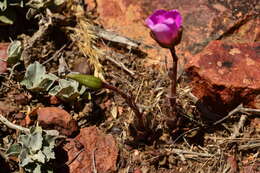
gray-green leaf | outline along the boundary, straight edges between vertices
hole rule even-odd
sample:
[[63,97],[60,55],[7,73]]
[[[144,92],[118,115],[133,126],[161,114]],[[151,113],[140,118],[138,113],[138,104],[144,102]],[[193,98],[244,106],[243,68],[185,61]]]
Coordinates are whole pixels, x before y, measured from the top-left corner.
[[73,100],[77,98],[79,96],[85,92],[86,88],[86,87],[82,86],[84,87],[79,88],[79,83],[77,81],[71,80],[70,80],[61,79],[57,81],[59,81],[59,85],[56,86],[52,88],[49,92],[50,95],[54,95],[63,100]]
[[24,146],[27,147],[29,146],[30,140],[30,135],[20,135],[19,138],[19,143]]
[[26,86],[26,88],[35,91],[48,91],[54,83],[58,78],[58,77],[52,74],[46,74],[46,70],[45,67],[38,62],[36,60],[36,62],[28,66],[27,70],[26,71],[24,80],[21,83],[21,84]]
[[33,163],[33,160],[29,157],[28,152],[26,149],[22,149],[22,150],[19,156],[20,160],[19,165],[22,167],[24,167],[30,163]]
[[43,139],[42,134],[42,128],[38,126],[36,126],[33,133],[32,133],[30,138],[32,139],[30,139],[29,148],[30,148],[32,152],[36,152],[42,148]]
[[6,152],[7,155],[10,156],[18,156],[20,154],[22,147],[20,144],[16,143],[14,144],[12,144]]
[[55,159],[55,155],[53,150],[49,147],[45,146],[44,148],[43,146],[43,154],[46,156],[47,162],[51,160],[49,159]]
[[37,151],[39,152],[33,155],[32,156],[31,158],[35,161],[37,161],[41,163],[45,163],[45,158],[46,158],[42,151],[40,150],[41,151]]
[[8,63],[10,64],[14,64],[18,62],[20,60],[22,48],[22,44],[21,41],[16,40],[12,42],[9,46],[7,51],[8,57]]
[[33,173],[42,173],[41,170],[41,165],[39,164],[35,164],[38,165],[34,168]]

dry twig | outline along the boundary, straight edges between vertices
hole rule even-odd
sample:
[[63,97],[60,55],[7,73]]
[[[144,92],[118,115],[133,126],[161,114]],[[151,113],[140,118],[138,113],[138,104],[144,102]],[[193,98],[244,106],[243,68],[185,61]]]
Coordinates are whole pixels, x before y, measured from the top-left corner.
[[109,31],[106,30],[96,26],[94,28],[95,33],[96,31],[97,36],[98,36],[103,39],[113,42],[123,44],[121,45],[126,45],[127,49],[128,47],[131,48],[138,49],[138,47],[139,47],[141,43],[132,39],[122,36],[119,35],[113,32]]
[[1,61],[7,62],[7,60],[0,58],[0,62]]
[[96,165],[95,156],[96,147],[93,151],[92,158],[93,172],[93,173],[97,173]]
[[[221,123],[233,115],[237,113],[251,114],[260,115],[260,109],[244,108],[242,104],[239,105],[234,109],[228,113],[228,115],[215,122],[213,125],[216,125]],[[195,105],[196,104],[199,102],[199,99],[190,92],[187,95]],[[209,112],[209,111],[206,106],[201,103],[200,104],[200,108],[205,111],[202,112],[206,112],[210,114],[214,114],[215,116],[215,113]]]
[[230,117],[236,113],[240,112],[242,107],[242,104],[239,105],[234,109],[228,113],[228,115],[215,122],[214,125],[216,125],[222,123],[222,122]]
[[241,113],[249,114],[253,114],[260,115],[260,109],[244,108],[242,104],[240,104],[240,105],[235,108],[235,109],[230,112],[229,113],[229,114],[221,119],[214,123],[214,125],[216,125],[222,122],[233,115],[240,112]]
[[[1,122],[7,126],[8,127],[12,129],[21,131],[27,134],[30,133],[30,129],[14,124],[8,120],[1,114],[0,115],[0,122]],[[53,131],[57,131],[55,130],[42,130],[48,134],[49,133],[53,134]],[[60,135],[58,135],[57,138],[66,138],[66,136]]]
[[238,124],[239,125],[234,125],[234,132],[231,137],[231,138],[235,138],[239,136],[240,132],[240,131],[243,127],[247,118],[247,115],[243,114],[242,116],[241,114],[240,120]]
[[25,132],[25,133],[29,133],[31,131],[27,128],[25,128],[12,123],[6,119],[3,115],[0,114],[0,121],[8,127],[12,129],[13,129]]
[[171,149],[172,152],[179,154],[187,154],[203,157],[211,157],[214,155],[206,153],[201,153],[184,150],[178,149]]
[[259,149],[260,147],[260,142],[256,142],[258,143],[251,143],[238,146],[238,150],[245,150],[257,148]]
[[123,57],[124,55],[114,52],[107,52],[104,54],[108,54],[112,56],[106,56],[107,61],[108,60],[120,68],[121,68],[125,71],[130,74],[131,77],[135,78],[135,73],[129,69],[121,62],[120,62],[114,58],[112,58],[116,56],[116,57],[120,56],[118,57]]
[[43,65],[49,62],[55,58],[59,58],[58,57],[62,51],[63,49],[64,51],[64,49],[67,45],[68,44],[64,44],[60,49],[53,54],[53,56],[48,59],[44,62],[41,64]]
[[69,165],[75,161],[80,154],[84,151],[86,150],[84,148],[82,149],[76,153],[74,157],[70,160],[65,163],[65,165]]

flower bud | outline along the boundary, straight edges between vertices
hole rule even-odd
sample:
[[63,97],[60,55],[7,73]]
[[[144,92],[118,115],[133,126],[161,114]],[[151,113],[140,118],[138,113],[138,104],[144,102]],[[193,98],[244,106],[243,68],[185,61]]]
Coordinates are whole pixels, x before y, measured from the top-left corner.
[[182,29],[182,17],[178,10],[164,11],[166,10],[156,10],[154,13],[145,20],[145,24],[151,29],[151,35],[158,43],[162,47],[167,48],[171,48],[179,43],[181,39]]
[[81,84],[91,89],[97,90],[103,88],[103,83],[101,79],[91,75],[77,74],[69,74],[65,77],[75,80]]

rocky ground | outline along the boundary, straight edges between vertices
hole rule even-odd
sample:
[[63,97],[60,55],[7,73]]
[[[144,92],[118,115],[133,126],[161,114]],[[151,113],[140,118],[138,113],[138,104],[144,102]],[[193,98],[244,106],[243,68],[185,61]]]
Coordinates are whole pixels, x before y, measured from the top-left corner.
[[[257,0],[171,0],[138,0],[86,0],[81,2],[70,0],[55,7],[46,5],[40,8],[34,6],[16,7],[16,19],[14,23],[0,25],[0,106],[0,172],[42,172],[49,170],[56,172],[85,173],[92,172],[96,173],[117,172],[121,173],[194,172],[204,172],[255,173],[260,172],[259,148],[260,144],[260,22],[259,13],[260,7]],[[150,36],[149,31],[144,25],[144,21],[155,9],[178,9],[183,17],[183,35],[181,43],[175,48],[179,58],[177,98],[177,109],[179,121],[175,127],[166,126],[170,116],[168,98],[170,86],[168,70],[171,65],[170,51],[160,48]],[[136,126],[136,116],[121,96],[107,89],[97,90],[85,89],[72,81],[66,79],[66,73],[75,72],[96,76],[126,93],[130,94],[145,117],[146,128],[141,129]],[[28,19],[28,12],[31,8],[35,10]],[[9,39],[21,41],[14,44]]]

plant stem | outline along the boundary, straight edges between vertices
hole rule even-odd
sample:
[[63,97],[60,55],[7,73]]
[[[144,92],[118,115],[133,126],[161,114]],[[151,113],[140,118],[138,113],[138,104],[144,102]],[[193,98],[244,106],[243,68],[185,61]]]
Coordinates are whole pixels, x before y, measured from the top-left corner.
[[126,102],[133,111],[135,114],[137,118],[138,122],[137,126],[140,130],[144,130],[145,126],[143,119],[143,115],[139,110],[139,109],[131,95],[129,95],[122,91],[116,87],[108,84],[107,83],[103,83],[103,87],[107,89],[111,90],[117,93],[123,98],[124,98]]
[[173,62],[171,72],[169,76],[171,80],[171,94],[169,99],[171,107],[171,114],[173,119],[175,120],[177,118],[176,115],[176,96],[177,80],[177,70],[178,58],[175,51],[175,47],[171,47],[173,48],[170,48],[170,50],[172,57]]

